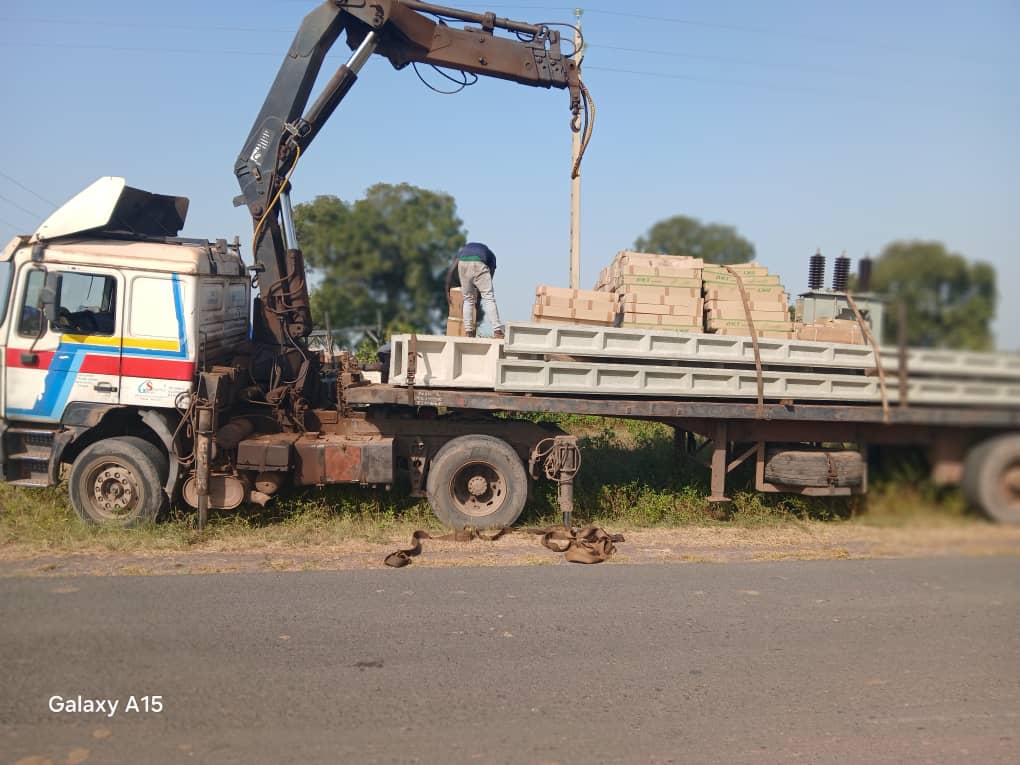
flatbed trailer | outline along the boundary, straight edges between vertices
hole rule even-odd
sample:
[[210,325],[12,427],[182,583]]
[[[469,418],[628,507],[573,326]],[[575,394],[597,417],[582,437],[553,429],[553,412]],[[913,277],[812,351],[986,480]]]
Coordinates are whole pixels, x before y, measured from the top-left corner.
[[[969,500],[996,520],[1020,523],[1020,367],[1016,354],[880,349],[826,343],[774,341],[757,350],[759,370],[749,356],[750,339],[698,334],[510,323],[506,343],[464,338],[397,336],[388,372],[399,384],[364,384],[344,390],[344,404],[367,412],[441,412],[473,416],[483,413],[573,414],[658,421],[674,429],[677,454],[691,458],[704,454],[711,473],[711,501],[727,501],[727,477],[742,464],[753,459],[756,491],[832,497],[864,493],[867,489],[867,451],[873,446],[908,445],[925,449],[937,485],[963,484]],[[868,366],[881,359],[887,376],[877,401],[814,400],[820,389],[810,388],[806,400],[766,395],[767,388],[738,387],[739,396],[712,396],[713,390],[732,376],[779,379],[790,370],[802,380],[806,369],[821,381],[836,381],[837,388],[869,385],[880,376]],[[668,380],[687,380],[692,369],[708,372],[702,391],[679,388],[669,397],[627,375],[649,369],[666,370]],[[568,370],[561,385],[574,387],[570,393],[544,392],[526,376],[520,391],[502,389],[515,384],[503,371],[523,365],[548,382],[561,370]],[[610,393],[592,373],[604,370],[614,385],[635,385],[645,395]],[[896,395],[900,389],[920,392],[920,402]],[[891,366],[890,359],[906,359],[907,369]],[[963,403],[949,403],[955,394]]]

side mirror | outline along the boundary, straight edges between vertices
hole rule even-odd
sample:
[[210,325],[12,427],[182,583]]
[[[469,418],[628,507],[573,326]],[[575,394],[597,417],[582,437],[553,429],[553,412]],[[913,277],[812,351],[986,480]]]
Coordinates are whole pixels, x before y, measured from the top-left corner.
[[44,285],[39,294],[40,307],[46,320],[52,325],[56,324],[59,317],[59,309],[62,281],[62,274],[58,272],[48,271],[45,277]]

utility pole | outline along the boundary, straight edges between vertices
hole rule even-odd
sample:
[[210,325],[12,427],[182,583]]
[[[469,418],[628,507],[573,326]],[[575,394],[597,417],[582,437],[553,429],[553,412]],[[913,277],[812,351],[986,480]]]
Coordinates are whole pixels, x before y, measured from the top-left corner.
[[[572,289],[579,289],[580,279],[580,227],[581,205],[581,188],[580,167],[576,177],[572,178],[571,195],[571,234],[569,284]],[[583,59],[583,49],[581,31],[581,18],[583,14],[583,9],[575,7],[575,17],[576,21],[574,35],[575,56],[579,75],[581,63]],[[581,148],[581,131],[574,131],[572,139],[572,157],[571,168],[576,167]]]

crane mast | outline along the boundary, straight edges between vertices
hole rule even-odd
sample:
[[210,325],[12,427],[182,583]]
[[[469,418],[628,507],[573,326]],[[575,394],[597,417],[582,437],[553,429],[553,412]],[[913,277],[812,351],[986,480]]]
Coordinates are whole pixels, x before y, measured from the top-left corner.
[[[288,380],[301,386],[310,380],[310,359],[301,342],[313,329],[303,257],[297,239],[290,199],[290,175],[300,158],[358,79],[358,73],[373,54],[385,56],[397,70],[418,62],[537,87],[567,89],[573,130],[579,130],[584,94],[575,61],[560,50],[560,33],[544,24],[532,24],[428,3],[405,0],[328,0],[308,14],[299,28],[233,168],[242,192],[234,204],[248,206],[254,225],[253,268],[258,286],[253,332],[254,345],[272,348],[273,368],[265,379]],[[309,106],[313,88],[325,57],[342,34],[352,52]],[[449,20],[476,25],[459,29],[449,26]],[[496,29],[514,34],[513,38],[495,35]],[[289,392],[278,388],[274,394],[277,399]]]

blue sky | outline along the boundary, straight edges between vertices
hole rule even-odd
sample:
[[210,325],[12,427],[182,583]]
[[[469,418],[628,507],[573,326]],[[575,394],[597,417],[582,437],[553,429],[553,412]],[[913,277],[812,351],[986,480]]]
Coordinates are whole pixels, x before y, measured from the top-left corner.
[[[595,134],[583,168],[582,287],[591,287],[599,269],[657,220],[680,213],[735,226],[757,246],[758,259],[780,274],[793,294],[806,288],[807,259],[818,246],[829,256],[876,254],[891,240],[920,238],[944,241],[952,250],[996,265],[1002,295],[996,327],[1000,347],[1020,349],[1020,301],[1011,295],[1020,278],[1020,5],[1017,0],[850,2],[698,0],[625,5],[598,0],[581,6],[588,47],[583,76],[598,106]],[[186,235],[250,238],[248,215],[230,204],[238,191],[231,167],[302,16],[317,4],[300,0],[144,3],[121,1],[27,3],[7,0],[0,11],[6,38],[0,49],[6,129],[0,156],[0,239],[31,230],[57,205],[101,175],[124,175],[132,185],[192,198]],[[568,284],[570,135],[566,94],[484,79],[457,96],[439,96],[426,89],[410,69],[398,72],[376,56],[294,174],[295,203],[326,193],[353,200],[375,182],[406,182],[452,194],[471,238],[487,242],[500,258],[496,295],[505,318],[527,319],[536,284]],[[531,22],[572,21],[574,6],[537,2],[512,3],[447,3]]]

